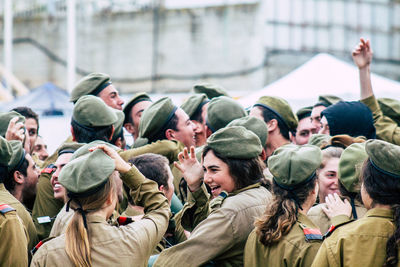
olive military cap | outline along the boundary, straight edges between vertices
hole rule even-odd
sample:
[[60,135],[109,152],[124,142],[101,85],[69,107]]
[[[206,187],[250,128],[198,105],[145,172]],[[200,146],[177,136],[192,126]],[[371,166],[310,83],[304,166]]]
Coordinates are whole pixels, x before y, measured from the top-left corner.
[[194,92],[200,94],[204,93],[205,94],[206,94],[209,99],[213,99],[214,97],[225,96],[229,97],[228,92],[227,94],[226,89],[221,86],[213,84],[207,83],[202,83],[194,85]]
[[89,149],[95,147],[99,145],[106,145],[112,148],[117,151],[118,151],[121,149],[109,143],[105,142],[101,140],[96,140],[87,144],[83,144],[76,150],[71,158],[71,160],[80,157],[89,153],[90,153]]
[[123,112],[125,116],[124,122],[123,122],[124,124],[128,122],[131,110],[133,106],[142,101],[147,101],[152,102],[152,101],[149,95],[143,92],[142,92],[134,95],[131,100],[127,103],[123,109]]
[[181,106],[181,107],[188,115],[191,118],[191,120],[193,115],[207,103],[210,102],[205,94],[196,94],[189,97],[189,98],[185,100]]
[[10,160],[8,164],[8,170],[11,171],[19,168],[23,162],[25,158],[25,152],[21,141],[13,140],[11,141],[9,141],[12,151],[12,155]]
[[347,191],[356,193],[360,191],[359,184],[359,178],[363,163],[368,157],[368,156],[365,150],[365,143],[354,143],[347,147],[342,153],[340,157],[339,166],[338,170],[340,183],[344,186]]
[[313,145],[319,147],[323,146],[324,145],[328,144],[331,138],[331,136],[326,134],[312,134],[308,141],[308,144]]
[[115,169],[115,164],[113,160],[100,149],[94,151],[72,160],[66,165],[65,165],[61,171],[58,179],[61,185],[62,185],[66,188],[68,192],[77,195],[82,195],[85,193],[86,196],[99,190],[107,181]]
[[101,73],[92,73],[84,77],[76,84],[71,93],[70,101],[75,103],[79,98],[85,95],[93,95],[95,96],[108,86],[111,84],[110,77],[109,75]]
[[78,99],[74,107],[73,112],[72,119],[80,125],[86,127],[103,127],[112,125],[117,122],[118,118],[115,110],[105,104],[103,100],[97,97],[90,95],[85,95]]
[[14,118],[14,117],[18,117],[17,123],[20,122],[25,123],[25,117],[23,116],[19,113],[15,111],[12,111],[8,112],[0,113],[0,135],[3,137],[5,137],[8,127],[10,120]]
[[323,105],[323,106],[327,107],[331,105],[335,104],[340,101],[342,101],[343,100],[339,97],[332,95],[322,95],[318,97],[318,101],[316,105],[315,106],[319,105]]
[[65,153],[73,153],[85,144],[81,143],[73,142],[65,142],[67,143],[63,143],[61,147],[58,150],[58,156],[59,156]]
[[[1,136],[0,137],[0,166],[5,167],[7,167],[12,156],[13,152],[12,153],[12,148],[10,144],[6,139]],[[2,178],[1,176],[0,179]]]
[[247,115],[243,107],[236,101],[229,97],[223,96],[219,96],[221,97],[216,97],[211,100],[207,108],[207,113],[206,124],[211,131],[214,132],[224,127],[232,121],[238,118],[245,117]]
[[144,111],[140,119],[139,132],[139,136],[147,138],[151,140],[155,136],[165,127],[172,118],[176,112],[177,108],[172,102],[172,100],[168,97],[164,97],[155,102]]
[[207,145],[214,151],[228,158],[241,159],[250,159],[258,157],[262,151],[262,146],[260,140],[257,135],[241,126],[232,126],[230,127],[222,128],[211,135],[207,140]]
[[298,121],[303,120],[301,119],[309,117],[311,116],[312,108],[314,107],[310,106],[307,106],[309,107],[304,107],[300,109],[296,112],[296,114]]
[[381,140],[367,140],[365,148],[367,153],[373,166],[379,171],[387,175],[394,176],[392,177],[400,178],[400,165],[399,161],[400,155],[400,146],[395,145]]
[[394,99],[388,98],[381,98],[377,99],[378,102],[381,110],[384,115],[389,117],[393,120],[399,125],[400,125],[400,101]]
[[316,170],[320,167],[322,160],[322,155],[321,151],[318,147],[308,144],[300,146],[289,144],[277,149],[268,159],[268,166],[273,178],[278,185],[286,189],[294,189],[310,180],[315,174]]
[[247,116],[242,118],[236,119],[231,122],[227,125],[227,127],[234,126],[242,126],[256,134],[259,138],[263,147],[266,146],[266,143],[268,135],[268,129],[266,123],[262,120],[256,117],[251,116]]
[[260,106],[265,108],[269,110],[275,114],[287,127],[289,131],[295,131],[297,127],[298,123],[297,118],[294,114],[290,106],[287,101],[283,99],[278,97],[267,96],[263,96],[259,98],[259,100],[252,106]]

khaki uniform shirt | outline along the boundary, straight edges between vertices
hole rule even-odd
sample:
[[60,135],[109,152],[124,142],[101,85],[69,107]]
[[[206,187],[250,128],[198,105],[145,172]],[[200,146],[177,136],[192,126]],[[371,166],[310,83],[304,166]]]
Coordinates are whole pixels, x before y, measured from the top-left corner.
[[[223,198],[217,197],[214,202],[207,201],[209,197],[204,186],[199,190],[193,193],[189,193],[188,202],[183,209],[182,221],[187,217],[199,217],[193,220],[184,220],[194,222],[190,225],[194,228],[190,236],[186,241],[165,250],[161,253],[153,266],[177,266],[181,267],[186,266],[199,266],[212,260],[218,266],[243,266],[243,251],[248,235],[254,227],[253,224],[255,218],[259,216],[264,212],[266,205],[270,202],[271,194],[268,190],[258,184],[255,184],[232,193]],[[207,217],[204,216],[208,213]]]
[[312,263],[314,258],[322,242],[322,235],[318,235],[318,239],[307,238],[303,230],[304,228],[317,229],[317,227],[310,221],[308,217],[298,212],[298,217],[296,222],[292,227],[288,234],[282,237],[280,241],[270,246],[266,246],[260,242],[255,229],[250,234],[247,241],[244,253],[244,266],[254,267],[255,266],[279,266],[286,267],[284,266],[302,267],[300,266],[309,267]]
[[355,267],[378,266],[383,266],[386,254],[386,243],[390,236],[394,233],[395,229],[393,214],[391,210],[385,209],[380,209],[376,208],[367,211],[364,217],[358,220],[347,224],[340,227],[333,232],[331,236],[324,241],[313,262],[312,266],[316,267],[325,266],[344,266]]
[[382,111],[374,95],[373,95],[365,99],[362,99],[361,102],[365,104],[372,112],[374,121],[374,125],[376,129],[376,134],[377,138],[400,146],[400,128],[397,123],[387,116],[383,115]]
[[[170,214],[168,202],[162,193],[158,190],[157,183],[146,178],[133,166],[130,171],[122,179],[131,189],[131,195],[135,202],[141,205],[145,208],[145,214],[142,220],[118,227],[109,225],[105,219],[94,214],[87,214],[87,220],[89,231],[89,237],[91,241],[91,258],[93,266],[147,266],[147,262],[152,252],[166,231]],[[73,265],[66,253],[65,248],[65,234],[62,235],[47,242],[39,248],[33,258],[31,266],[60,266],[65,267]]]
[[[3,267],[13,266],[18,267],[24,267],[28,266],[28,254],[27,250],[28,242],[24,226],[23,226],[22,222],[18,216],[16,211],[13,209],[9,211],[0,212],[0,266]],[[0,205],[7,204],[3,202],[0,202]]]
[[[333,217],[331,221],[322,209],[322,207],[327,205],[325,203],[321,203],[311,208],[307,214],[307,217],[321,230],[322,234],[325,234],[329,229],[331,225],[336,225],[340,223],[343,223],[345,221],[339,221],[334,219],[337,217]],[[357,201],[355,201],[355,206],[357,214],[358,219],[363,217],[367,211],[367,210],[362,204]],[[349,220],[354,219],[353,214],[350,219],[346,216],[343,216],[346,217],[348,221]],[[343,218],[341,215],[340,218]]]
[[[23,205],[23,204],[18,201],[5,187],[3,183],[0,183],[0,203],[4,203],[9,205],[15,209],[18,216],[22,221],[25,228],[27,232],[28,236],[27,241],[28,239],[28,246],[27,248],[29,252],[38,242],[39,242],[35,226],[34,225],[32,218],[30,214]],[[0,243],[2,242],[1,240]]]
[[64,205],[61,209],[59,213],[58,213],[53,225],[49,236],[51,237],[55,237],[59,236],[64,233],[70,220],[74,214],[74,211],[70,209],[68,213],[66,210],[66,205]]

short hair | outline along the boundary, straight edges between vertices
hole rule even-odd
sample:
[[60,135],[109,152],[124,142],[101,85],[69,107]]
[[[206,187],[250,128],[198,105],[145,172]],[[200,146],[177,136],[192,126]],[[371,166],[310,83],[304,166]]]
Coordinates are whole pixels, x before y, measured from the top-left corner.
[[161,129],[158,132],[155,136],[148,140],[151,142],[154,142],[159,140],[163,140],[167,139],[165,133],[165,132],[167,129],[171,129],[175,131],[178,131],[177,125],[179,120],[175,113],[167,124]]
[[112,125],[107,126],[103,127],[89,127],[93,130],[89,130],[86,126],[85,128],[80,125],[73,120],[71,120],[71,124],[74,134],[75,138],[78,143],[89,143],[96,140],[102,140],[100,141],[110,142],[110,138],[112,133]]
[[37,130],[38,128],[39,130],[39,118],[38,114],[34,112],[31,108],[25,106],[21,106],[19,107],[14,108],[10,111],[15,111],[17,112],[26,118],[31,118],[35,120],[38,126]]
[[202,116],[202,112],[203,110],[204,104],[201,104],[200,107],[199,106],[195,112],[194,112],[190,118],[190,120],[198,121],[199,123],[203,123],[204,121]]
[[[278,128],[280,129],[280,132],[283,137],[288,140],[290,139],[289,134],[289,130],[285,122],[281,121],[283,120],[273,112],[270,110],[261,106],[257,106],[257,107],[262,109],[262,113],[265,123],[267,123],[273,119],[277,120],[278,124]],[[295,133],[294,134],[295,136]]]
[[15,190],[14,189],[16,184],[14,177],[13,177],[15,172],[18,171],[25,176],[27,176],[27,171],[29,164],[28,160],[25,158],[24,158],[22,163],[17,169],[9,170],[8,171],[7,177],[4,181],[4,185],[7,190],[11,192]]

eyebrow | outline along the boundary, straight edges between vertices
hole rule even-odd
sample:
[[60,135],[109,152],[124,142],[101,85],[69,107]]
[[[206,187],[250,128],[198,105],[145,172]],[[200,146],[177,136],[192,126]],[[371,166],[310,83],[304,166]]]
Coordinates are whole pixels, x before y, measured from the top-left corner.
[[221,168],[217,165],[215,165],[205,166],[203,165],[203,167],[210,169],[211,168]]

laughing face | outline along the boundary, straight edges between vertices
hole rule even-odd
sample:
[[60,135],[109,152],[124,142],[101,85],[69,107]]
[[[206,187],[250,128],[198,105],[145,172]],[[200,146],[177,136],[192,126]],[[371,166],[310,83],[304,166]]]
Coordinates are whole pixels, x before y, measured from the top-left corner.
[[65,189],[58,181],[58,177],[62,169],[70,160],[73,154],[71,153],[64,153],[59,156],[55,164],[56,168],[56,170],[52,175],[51,180],[51,184],[53,188],[55,198],[61,200],[65,202]]
[[217,197],[223,190],[229,193],[235,191],[235,184],[233,179],[229,171],[228,165],[217,157],[215,155],[211,149],[204,157],[203,161],[204,177],[204,182],[211,188],[211,192],[213,197]]

